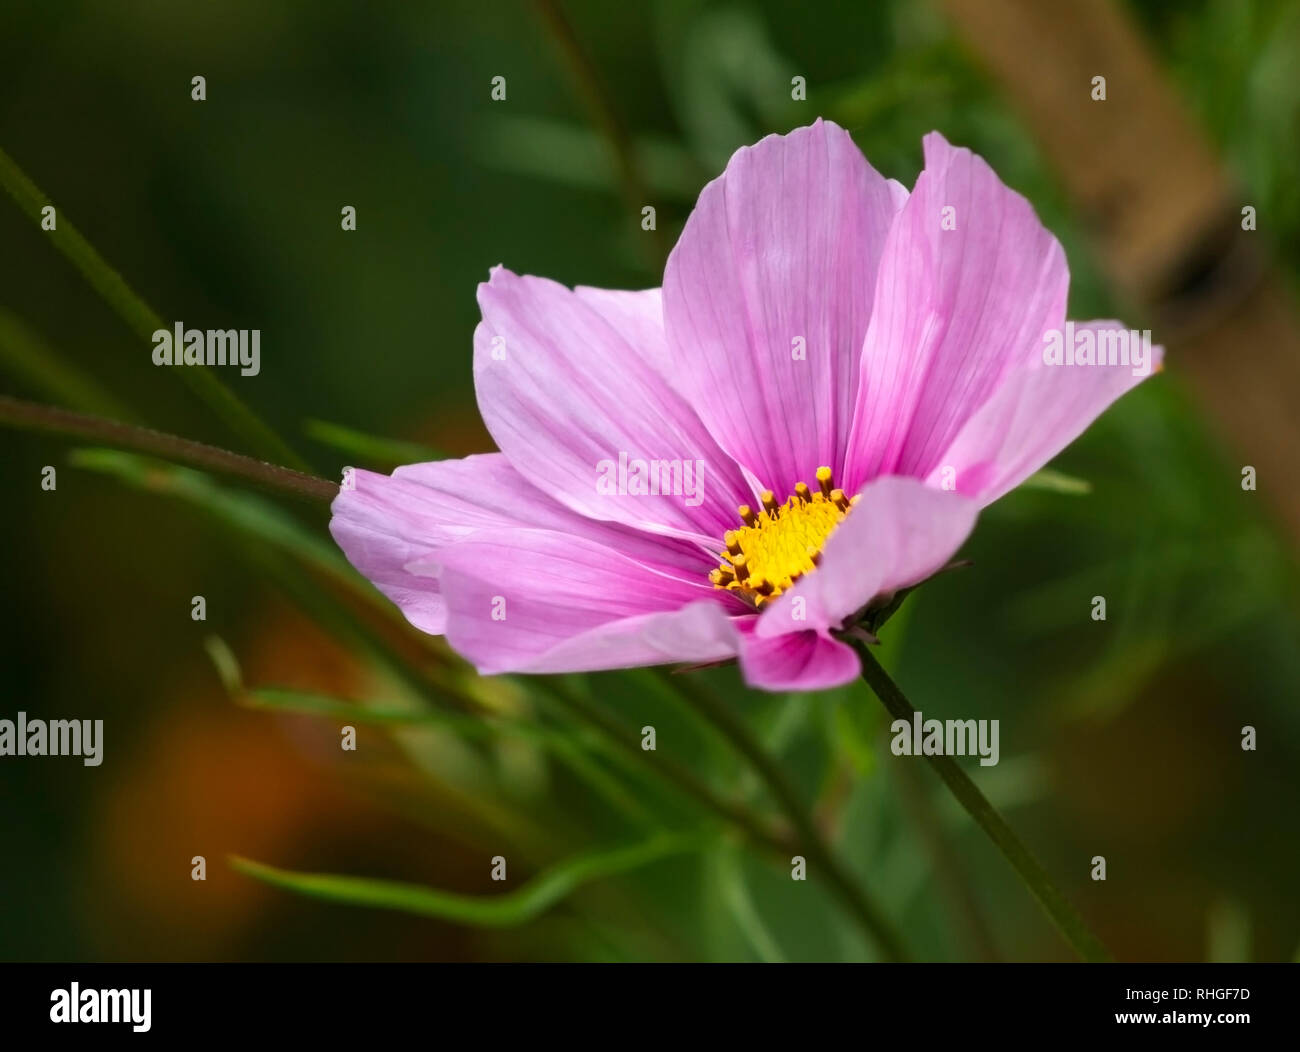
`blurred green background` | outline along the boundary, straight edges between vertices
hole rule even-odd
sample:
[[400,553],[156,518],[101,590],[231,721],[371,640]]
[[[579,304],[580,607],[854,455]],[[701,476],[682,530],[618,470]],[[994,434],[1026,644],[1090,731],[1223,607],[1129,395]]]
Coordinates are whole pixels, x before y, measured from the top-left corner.
[[[0,759],[0,959],[870,959],[876,953],[820,881],[792,882],[787,863],[758,851],[618,750],[603,750],[551,696],[527,683],[459,684],[494,711],[570,743],[553,749],[532,737],[362,725],[356,754],[338,749],[338,721],[234,705],[204,645],[217,635],[238,658],[245,681],[421,708],[359,641],[337,592],[257,534],[275,523],[327,542],[324,512],[266,498],[240,505],[254,532],[236,533],[207,488],[186,502],[70,461],[67,442],[5,432],[3,716],[104,719],[106,761]],[[347,463],[386,468],[383,456],[320,441],[313,419],[461,454],[492,448],[473,403],[470,362],[476,286],[495,263],[572,284],[635,288],[659,285],[663,247],[641,229],[548,24],[526,3],[2,2],[0,13],[0,144],[162,317],[201,327],[261,328],[262,375],[222,378],[330,479]],[[884,631],[888,666],[926,716],[1001,719],[1001,764],[972,774],[1122,960],[1292,959],[1300,945],[1300,653],[1295,556],[1183,390],[1175,356],[1053,465],[1092,484],[1089,495],[1020,490],[988,510],[967,549],[976,565],[928,586]],[[876,169],[911,186],[929,129],[980,152],[1063,240],[1072,268],[1070,316],[1140,318],[1112,299],[1080,224],[1026,132],[929,3],[569,3],[563,6],[635,144],[669,245],[702,186],[738,146],[823,116],[847,126]],[[738,711],[795,780],[826,836],[922,959],[1070,959],[1070,953],[1007,866],[923,766],[889,756],[884,712],[864,686],[790,699],[743,692],[732,669],[699,677]],[[1189,107],[1269,219],[1291,289],[1300,273],[1300,3],[1148,0],[1129,5]],[[129,331],[8,198],[0,198],[0,311],[22,344],[83,373],[119,411],[161,430],[239,448],[206,407]],[[561,858],[667,829],[699,831],[708,845],[587,886],[528,924],[493,929],[310,901],[231,871],[230,853],[292,869],[395,878],[468,894],[496,894],[489,858],[510,859],[511,886]],[[769,815],[775,802],[741,758],[653,675],[637,671],[561,684],[630,730],[654,723],[660,746],[719,793]],[[69,405],[57,379],[9,350],[0,359],[0,391]],[[791,76],[808,77],[808,102],[790,100]],[[1090,620],[1092,596],[1108,597],[1108,621]],[[207,857],[208,881],[190,880],[191,856]],[[342,206],[357,208],[357,232],[340,232]],[[1107,857],[1107,881],[1089,880],[1092,856]],[[190,100],[192,76],[207,77],[207,102]],[[207,597],[208,621],[190,620],[193,595]],[[59,468],[55,493],[38,485],[45,464]],[[490,79],[507,77],[507,101],[490,100]],[[1258,751],[1239,748],[1245,724],[1258,729]]]

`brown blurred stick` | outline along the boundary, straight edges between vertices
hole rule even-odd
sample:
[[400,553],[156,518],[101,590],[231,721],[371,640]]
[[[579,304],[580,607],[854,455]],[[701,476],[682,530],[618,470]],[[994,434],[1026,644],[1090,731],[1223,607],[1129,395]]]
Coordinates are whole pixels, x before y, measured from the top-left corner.
[[[535,0],[535,6],[558,46],[594,122],[608,140],[628,204],[635,218],[640,221],[642,208],[653,203],[641,174],[633,141],[603,83],[595,65],[581,43],[558,0]],[[672,247],[657,221],[651,233],[657,256],[656,263],[662,265]]]
[[174,435],[57,407],[28,402],[7,396],[0,396],[0,425],[90,440],[98,444],[149,454],[168,460],[239,478],[267,489],[314,502],[331,502],[340,487],[331,481]]
[[[1136,29],[1114,0],[940,0],[971,49],[1005,89],[1083,213],[1116,288],[1151,316],[1156,341],[1167,344],[1170,374],[1185,376],[1240,461],[1257,469],[1260,488],[1300,542],[1300,489],[1289,480],[1300,460],[1300,319],[1278,276],[1268,267],[1262,232],[1241,230],[1241,196],[1159,69]],[[1106,77],[1106,101],[1092,100],[1092,77]],[[1236,475],[1224,479],[1225,492],[1240,485]]]

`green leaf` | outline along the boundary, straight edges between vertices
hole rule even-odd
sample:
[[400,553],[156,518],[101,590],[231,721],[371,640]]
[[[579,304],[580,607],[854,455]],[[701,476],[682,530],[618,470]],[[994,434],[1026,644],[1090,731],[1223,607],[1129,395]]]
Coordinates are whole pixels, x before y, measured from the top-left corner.
[[83,371],[65,361],[29,326],[12,312],[0,308],[0,364],[40,393],[66,407],[120,421],[133,422],[136,416]]
[[543,744],[559,747],[591,741],[592,736],[572,731],[559,731],[517,720],[486,718],[442,711],[420,711],[394,704],[387,705],[345,700],[309,692],[279,688],[256,688],[243,691],[237,697],[239,703],[250,708],[316,716],[360,723],[376,724],[437,726],[466,737],[489,738],[505,733],[518,735]]
[[[535,116],[514,116],[502,114],[482,123],[475,146],[481,163],[508,172],[616,194],[620,191],[619,175],[603,136],[595,131],[561,121]],[[693,203],[708,175],[689,152],[670,139],[648,136],[635,136],[631,146],[647,188],[659,198]]]
[[764,921],[751,896],[742,865],[743,857],[734,847],[726,846],[718,855],[716,866],[722,900],[726,905],[737,927],[759,960],[765,963],[786,963],[786,959],[776,939]]
[[403,465],[446,459],[446,454],[418,443],[371,435],[335,424],[313,419],[305,422],[304,431],[310,437],[330,447],[375,465],[390,469]]
[[858,779],[869,778],[875,771],[877,764],[873,735],[877,730],[863,714],[875,712],[854,699],[850,699],[850,703],[837,705],[832,710],[832,732],[834,736],[834,743],[851,765]]
[[97,448],[74,450],[68,457],[73,466],[110,475],[144,490],[178,498],[210,514],[245,541],[249,559],[257,565],[260,573],[277,581],[316,620],[344,642],[361,649],[402,682],[428,698],[433,687],[440,698],[465,695],[465,685],[473,680],[449,663],[436,644],[421,636],[418,641],[429,647],[430,664],[419,673],[391,645],[387,638],[359,617],[329,589],[320,586],[311,575],[316,574],[341,587],[399,632],[408,634],[412,631],[395,607],[353,570],[333,544],[322,539],[272,502],[252,494],[224,488],[203,473],[129,453]]
[[242,674],[237,657],[226,641],[220,636],[214,634],[205,638],[204,647],[213,663],[223,686],[227,693],[233,696],[238,695],[243,689]]
[[[653,824],[654,817],[641,801],[617,778],[595,760],[592,754],[611,755],[616,763],[622,758],[603,739],[584,728],[557,729],[520,720],[465,715],[441,711],[413,711],[408,707],[348,701],[315,693],[277,688],[257,688],[232,692],[239,703],[250,708],[316,716],[356,723],[399,726],[430,726],[440,728],[465,739],[489,739],[504,735],[512,735],[532,742],[550,751],[618,811],[640,824]],[[220,656],[209,646],[215,662]]]
[[337,548],[301,526],[295,518],[270,501],[256,495],[224,488],[202,472],[131,453],[100,448],[73,450],[68,459],[75,467],[110,475],[141,489],[179,498],[213,514],[226,525],[295,556],[299,560],[343,583],[356,583],[353,573]]
[[541,871],[517,891],[491,896],[462,895],[416,884],[369,878],[288,871],[238,857],[231,857],[231,864],[237,871],[274,886],[315,898],[350,905],[392,910],[479,927],[514,927],[538,917],[585,884],[658,861],[675,854],[705,849],[705,844],[700,838],[661,834],[641,843],[577,856]]
[[1085,495],[1092,492],[1091,482],[1049,469],[1042,469],[1022,481],[1020,488],[1041,490],[1070,495]]

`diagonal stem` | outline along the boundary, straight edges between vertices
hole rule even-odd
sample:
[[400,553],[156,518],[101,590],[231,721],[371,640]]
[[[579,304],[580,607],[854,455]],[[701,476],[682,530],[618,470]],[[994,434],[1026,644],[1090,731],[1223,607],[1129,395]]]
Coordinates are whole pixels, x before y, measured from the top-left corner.
[[638,736],[632,733],[617,720],[586,700],[557,677],[551,676],[540,679],[541,687],[556,701],[580,719],[595,727],[611,741],[652,769],[667,782],[746,834],[754,843],[777,852],[785,852],[793,846],[783,832],[772,829],[768,821],[741,803],[728,800],[719,795],[689,767],[661,754],[647,752],[641,749]]
[[297,498],[321,502],[330,502],[339,489],[337,484],[321,478],[181,437],[104,418],[0,395],[0,424],[90,440],[117,448],[152,454],[169,460],[236,477]]
[[785,772],[754,734],[748,724],[726,703],[684,676],[665,673],[664,678],[683,694],[737,750],[753,767],[796,830],[803,851],[807,854],[815,872],[821,875],[849,909],[859,924],[890,960],[901,961],[908,957],[900,937],[878,906],[840,862],[816,825],[811,813]]
[[[1101,962],[1113,960],[1109,951],[1092,933],[1067,899],[1055,886],[1046,872],[955,760],[945,755],[926,755],[928,761],[962,806],[991,839],[1050,917],[1074,950],[1086,961]],[[861,658],[864,679],[892,716],[910,723],[917,712],[866,645],[854,640],[854,644]]]
[[[104,259],[60,210],[56,215],[56,226],[47,232],[54,245],[81,273],[86,280],[137,336],[148,342],[153,332],[166,327],[160,318]],[[292,449],[205,365],[192,365],[176,371],[234,432],[249,442],[254,450],[299,468],[307,466]],[[33,220],[39,222],[44,208],[52,205],[51,201],[4,151],[0,149],[0,185]]]
[[[168,460],[240,478],[297,498],[327,502],[338,492],[338,486],[332,482],[173,435],[52,406],[42,405],[0,395],[0,424],[76,438],[86,438],[102,444],[159,456]],[[775,851],[786,851],[792,846],[783,833],[771,829],[766,822],[743,806],[720,798],[688,768],[661,759],[654,766],[681,790],[694,797],[724,819],[736,825],[758,843]],[[554,680],[543,680],[550,693],[586,721],[593,724],[634,755],[648,759],[636,743],[618,725]]]
[[[564,56],[592,117],[609,142],[629,206],[639,219],[642,207],[651,203],[637,163],[633,142],[604,86],[593,62],[581,43],[558,0],[535,0],[536,6]],[[652,232],[661,264],[671,247],[657,223]]]

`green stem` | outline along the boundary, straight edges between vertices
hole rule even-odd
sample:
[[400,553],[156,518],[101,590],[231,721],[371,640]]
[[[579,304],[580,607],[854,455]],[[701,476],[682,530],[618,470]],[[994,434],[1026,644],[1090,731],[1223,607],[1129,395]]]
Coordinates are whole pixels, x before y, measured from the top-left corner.
[[845,904],[861,927],[891,961],[907,960],[907,954],[900,937],[881,910],[841,864],[815,824],[811,812],[781,766],[754,735],[748,724],[728,705],[709,691],[681,675],[664,672],[663,677],[678,689],[736,749],[754,769],[796,830],[803,850],[813,867]]
[[550,697],[579,718],[597,729],[626,752],[651,768],[669,784],[741,830],[754,842],[777,852],[788,852],[793,845],[788,839],[770,828],[766,820],[742,804],[730,801],[720,796],[688,767],[667,756],[641,749],[639,736],[573,690],[557,677],[542,677],[537,681]]
[[337,484],[314,476],[170,434],[51,406],[38,404],[0,395],[0,424],[90,440],[113,447],[151,454],[169,460],[236,477],[297,498],[321,502],[330,502],[340,489]]
[[134,422],[134,414],[84,371],[68,363],[16,314],[0,306],[0,362],[47,399],[66,406],[112,419]]
[[487,927],[514,927],[535,919],[586,884],[611,877],[682,853],[704,851],[709,843],[697,837],[659,834],[643,842],[566,859],[538,873],[515,892],[486,896],[463,895],[411,883],[328,874],[294,872],[232,856],[231,863],[237,871],[279,887],[305,895],[344,904],[394,910],[462,924]]
[[[1109,951],[1091,932],[1066,898],[1054,885],[1046,872],[954,759],[945,755],[929,755],[925,757],[959,802],[999,849],[1075,951],[1086,961],[1103,962],[1112,960]],[[916,711],[866,645],[852,639],[861,658],[864,679],[894,718],[911,723]]]
[[[169,327],[130,287],[62,213],[57,212],[55,229],[46,232],[54,244],[135,334],[145,341],[151,341],[153,332]],[[288,445],[204,365],[192,365],[176,371],[235,433],[249,441],[254,451],[302,470],[307,466]],[[22,210],[39,224],[44,208],[53,204],[11,158],[0,149],[0,183]]]

